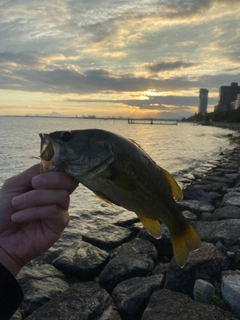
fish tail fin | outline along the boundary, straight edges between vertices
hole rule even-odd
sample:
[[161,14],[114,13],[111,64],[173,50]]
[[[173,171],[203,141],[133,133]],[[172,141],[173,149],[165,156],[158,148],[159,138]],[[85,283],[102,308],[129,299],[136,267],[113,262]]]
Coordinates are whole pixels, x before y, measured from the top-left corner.
[[194,250],[198,250],[201,246],[201,241],[196,231],[195,230],[188,221],[185,222],[187,222],[184,229],[182,233],[176,233],[172,232],[171,234],[171,238],[173,250],[173,253],[177,264],[182,268],[183,268],[187,261],[190,251]]

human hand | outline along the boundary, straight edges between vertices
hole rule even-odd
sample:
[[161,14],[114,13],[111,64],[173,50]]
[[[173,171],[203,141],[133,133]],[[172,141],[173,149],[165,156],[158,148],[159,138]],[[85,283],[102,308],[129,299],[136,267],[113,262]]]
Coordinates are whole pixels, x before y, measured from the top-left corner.
[[15,276],[26,263],[40,255],[48,249],[59,239],[64,228],[68,225],[69,219],[68,210],[70,198],[70,194],[74,191],[78,184],[78,182],[63,172],[50,172],[38,175],[39,165],[36,165],[19,174],[6,180],[0,191],[0,262]]

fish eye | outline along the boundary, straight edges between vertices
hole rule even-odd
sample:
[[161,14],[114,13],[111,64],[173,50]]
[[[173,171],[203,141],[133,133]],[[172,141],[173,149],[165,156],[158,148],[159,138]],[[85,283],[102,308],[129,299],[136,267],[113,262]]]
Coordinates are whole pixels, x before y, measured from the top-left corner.
[[60,136],[63,141],[68,141],[72,139],[72,133],[69,131],[63,131]]

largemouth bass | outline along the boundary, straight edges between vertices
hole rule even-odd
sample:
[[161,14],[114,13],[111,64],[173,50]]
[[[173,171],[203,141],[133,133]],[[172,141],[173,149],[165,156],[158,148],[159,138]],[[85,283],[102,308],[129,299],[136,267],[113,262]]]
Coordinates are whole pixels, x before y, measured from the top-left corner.
[[113,203],[135,212],[146,229],[154,238],[161,238],[161,227],[159,221],[160,218],[169,229],[170,233],[174,256],[177,264],[181,267],[185,265],[190,251],[200,248],[201,242],[196,232],[179,210],[174,198],[177,200],[182,200],[182,191],[172,176],[165,170],[157,165],[142,149],[138,144],[121,136],[107,131],[95,129],[87,130],[59,131],[48,134],[40,134],[41,142],[41,172],[52,171],[63,171],[76,179],[92,191],[100,198],[109,203]]

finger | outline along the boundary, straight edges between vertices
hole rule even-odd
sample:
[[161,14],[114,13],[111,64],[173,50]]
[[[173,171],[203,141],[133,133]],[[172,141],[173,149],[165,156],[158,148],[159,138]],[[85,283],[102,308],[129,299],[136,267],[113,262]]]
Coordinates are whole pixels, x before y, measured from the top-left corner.
[[69,191],[69,193],[71,193],[75,190],[79,183],[79,182],[65,173],[63,172],[49,172],[35,176],[32,180],[32,184],[35,189],[43,189],[41,188],[48,189],[65,189]]
[[52,228],[56,231],[57,228],[60,233],[68,224],[69,222],[69,215],[68,211],[63,209],[60,207],[56,205],[51,205],[47,206],[43,206],[39,207],[29,208],[19,211],[11,216],[11,219],[15,222],[21,223],[25,223],[34,221],[39,220],[45,220],[47,224],[48,221],[52,223],[54,227],[50,227]]
[[3,186],[3,189],[7,189],[11,188],[11,189],[23,191],[21,190],[29,190],[32,188],[32,184],[31,182],[33,177],[38,175],[39,171],[39,164],[36,164],[23,172],[8,179],[6,181]]
[[50,190],[41,189],[37,190],[32,190],[30,191],[15,197],[12,200],[12,205],[17,209],[23,209],[30,208],[38,206],[54,205],[55,204],[61,206],[64,210],[68,210],[70,199],[70,198],[69,194],[67,190]]

